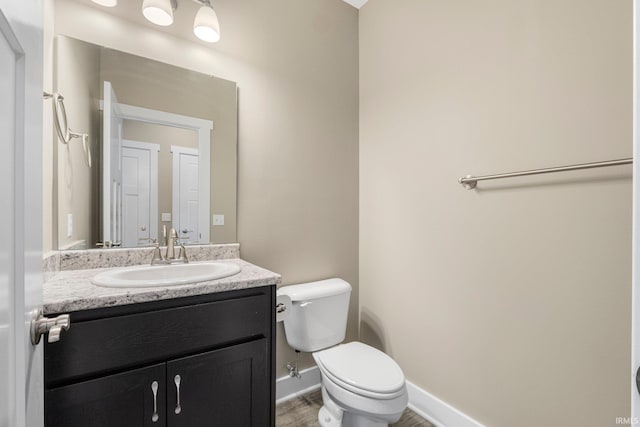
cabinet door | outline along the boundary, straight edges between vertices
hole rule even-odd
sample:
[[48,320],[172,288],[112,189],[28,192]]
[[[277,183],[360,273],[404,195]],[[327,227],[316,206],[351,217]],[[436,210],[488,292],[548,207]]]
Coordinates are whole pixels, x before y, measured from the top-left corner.
[[270,388],[267,339],[260,339],[255,341],[176,360],[167,363],[167,414],[169,427],[198,427],[203,426],[212,427],[222,426],[237,427],[272,426],[270,411]]
[[166,427],[166,394],[165,363],[142,368],[45,391],[45,419],[47,427],[148,427]]

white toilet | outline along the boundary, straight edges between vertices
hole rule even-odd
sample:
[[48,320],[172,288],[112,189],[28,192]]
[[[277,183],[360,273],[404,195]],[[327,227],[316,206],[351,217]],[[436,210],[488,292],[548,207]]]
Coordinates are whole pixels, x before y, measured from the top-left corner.
[[288,296],[292,302],[289,315],[283,319],[287,343],[294,349],[305,352],[311,352],[321,372],[323,404],[318,416],[319,424],[324,427],[333,426],[362,427],[385,426],[399,420],[408,403],[408,395],[402,370],[394,360],[383,352],[359,342],[341,343],[345,336],[351,286],[344,280],[335,278],[321,281],[283,287],[278,290],[278,294]]

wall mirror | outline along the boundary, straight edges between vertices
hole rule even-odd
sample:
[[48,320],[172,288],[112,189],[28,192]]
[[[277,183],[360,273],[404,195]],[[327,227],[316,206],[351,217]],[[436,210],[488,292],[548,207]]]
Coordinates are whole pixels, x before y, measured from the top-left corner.
[[184,244],[227,243],[236,242],[237,141],[237,83],[63,36],[57,36],[55,42],[54,91],[63,97],[69,130],[87,135],[92,168],[86,160],[87,148],[73,140],[65,144],[55,134],[54,212],[55,246],[59,249],[84,249],[105,246],[114,247],[148,246],[152,240],[162,241],[164,228],[175,228]]

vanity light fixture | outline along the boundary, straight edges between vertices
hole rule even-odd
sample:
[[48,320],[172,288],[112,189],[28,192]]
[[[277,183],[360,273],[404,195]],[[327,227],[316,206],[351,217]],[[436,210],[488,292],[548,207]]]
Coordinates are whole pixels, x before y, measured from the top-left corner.
[[109,7],[113,7],[117,6],[117,0],[92,0],[93,2],[102,6]]
[[[220,27],[217,15],[210,0],[193,0],[201,6],[195,16],[193,27],[193,32],[199,39],[210,43],[214,43],[220,41]],[[155,24],[161,26],[168,26],[172,25],[174,20],[173,13],[177,8],[177,0],[142,0],[142,13],[146,19]],[[113,7],[117,6],[118,0],[91,0],[95,3],[107,7]]]
[[155,24],[161,26],[170,26],[173,22],[173,12],[177,7],[177,0],[144,0],[142,6],[142,12],[146,19]]
[[214,10],[210,0],[193,0],[202,5],[195,16],[193,30],[194,34],[200,39],[207,42],[213,43],[220,40],[220,30],[218,18],[216,13]]

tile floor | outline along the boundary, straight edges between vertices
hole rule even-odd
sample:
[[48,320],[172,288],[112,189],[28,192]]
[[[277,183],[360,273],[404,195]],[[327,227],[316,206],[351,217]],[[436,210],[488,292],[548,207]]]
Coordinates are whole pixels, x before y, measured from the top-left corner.
[[[317,390],[280,404],[276,408],[276,427],[318,427],[317,415],[319,410],[322,405],[322,398],[320,390]],[[391,425],[397,427],[434,427],[434,425],[419,416],[414,412],[407,408],[402,417],[397,423]]]

